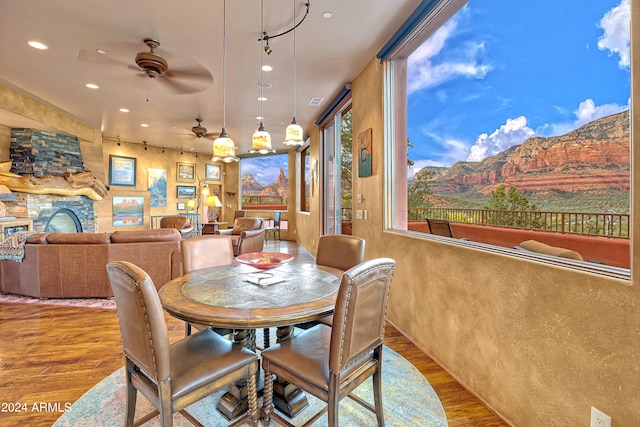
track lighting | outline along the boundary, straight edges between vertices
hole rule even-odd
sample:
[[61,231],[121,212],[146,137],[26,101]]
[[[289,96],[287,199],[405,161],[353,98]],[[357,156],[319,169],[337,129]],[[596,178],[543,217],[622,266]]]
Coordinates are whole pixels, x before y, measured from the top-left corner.
[[264,47],[264,52],[268,55],[270,55],[272,53],[272,49],[270,47],[268,41],[268,37],[266,40],[266,45]]

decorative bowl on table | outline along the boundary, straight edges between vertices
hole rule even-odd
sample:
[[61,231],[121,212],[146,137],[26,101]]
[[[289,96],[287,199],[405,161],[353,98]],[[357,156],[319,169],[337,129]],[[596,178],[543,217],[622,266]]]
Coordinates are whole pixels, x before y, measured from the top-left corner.
[[239,255],[235,258],[238,262],[260,269],[268,269],[277,267],[292,260],[293,256],[289,254],[277,252],[252,252]]

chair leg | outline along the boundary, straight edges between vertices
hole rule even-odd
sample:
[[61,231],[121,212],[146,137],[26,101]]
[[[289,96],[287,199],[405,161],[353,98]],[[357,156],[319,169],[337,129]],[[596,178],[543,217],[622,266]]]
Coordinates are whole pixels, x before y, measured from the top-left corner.
[[137,392],[136,388],[132,385],[131,374],[130,369],[133,369],[133,366],[127,358],[126,375],[126,382],[127,386],[126,393],[126,417],[125,426],[129,427],[134,425],[134,421],[135,411],[137,396]]
[[256,381],[256,374],[252,374],[249,378],[248,387],[248,400],[249,406],[250,422],[252,426],[257,426],[260,416],[260,412],[258,406],[257,394]]
[[378,425],[380,427],[384,427],[384,415],[382,399],[382,394],[381,365],[381,361],[378,361],[378,366],[376,371],[373,375],[373,389],[375,409]]
[[329,386],[328,395],[327,408],[328,406],[328,427],[339,427],[339,402],[338,381],[337,374],[331,374],[328,386]]
[[271,415],[274,409],[273,404],[273,375],[269,371],[265,370],[264,375],[263,401],[263,417],[265,425],[268,426],[271,420]]

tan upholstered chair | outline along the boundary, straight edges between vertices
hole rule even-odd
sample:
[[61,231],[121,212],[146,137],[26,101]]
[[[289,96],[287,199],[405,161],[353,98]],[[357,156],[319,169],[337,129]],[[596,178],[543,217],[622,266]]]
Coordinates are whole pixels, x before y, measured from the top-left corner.
[[[119,261],[108,264],[106,268],[115,297],[126,363],[127,405],[126,426],[133,425],[137,391],[143,394],[160,414],[163,426],[171,426],[174,413],[226,386],[248,377],[249,389],[249,410],[243,417],[250,418],[252,425],[257,425],[259,410],[257,405],[256,376],[259,366],[258,358],[256,354],[221,337],[210,330],[204,330],[173,344],[169,344],[168,331],[159,297],[152,281],[142,269],[128,262]],[[142,419],[149,420],[154,414]]]
[[[352,235],[325,235],[320,237],[318,245],[316,260],[316,264],[339,269],[345,271],[354,266],[364,261],[365,243],[364,239],[353,236]],[[322,318],[317,321],[302,325],[304,329],[319,323],[323,323],[332,326],[333,316],[331,315]]]
[[178,230],[181,234],[182,238],[187,238],[192,236],[194,229],[189,218],[185,216],[175,215],[177,216],[169,216],[161,218],[160,223],[160,228],[173,228]]
[[[213,235],[207,235],[205,236],[198,236],[181,241],[182,267],[183,274],[187,274],[200,269],[219,266],[230,265],[234,263],[234,256],[231,241],[231,237],[227,236]],[[185,332],[189,336],[193,325],[199,330],[208,329],[208,327],[204,325],[191,324],[187,322]],[[226,335],[232,332],[230,329],[220,328],[213,328],[214,331],[221,335]]]
[[263,250],[266,231],[264,223],[260,218],[240,217],[234,220],[234,224],[232,229],[218,230],[214,234],[231,236],[234,253],[234,255],[238,255],[251,252],[258,252]]
[[291,425],[273,411],[273,374],[277,375],[278,379],[295,385],[327,403],[329,427],[338,426],[338,405],[341,400],[373,374],[373,391],[375,407],[359,399],[353,399],[375,413],[380,427],[384,425],[381,376],[385,317],[392,278],[395,267],[395,261],[386,257],[363,262],[343,273],[336,303],[333,328],[321,323],[299,335],[264,350],[261,355],[264,372],[264,415],[267,425],[272,417],[283,425]]

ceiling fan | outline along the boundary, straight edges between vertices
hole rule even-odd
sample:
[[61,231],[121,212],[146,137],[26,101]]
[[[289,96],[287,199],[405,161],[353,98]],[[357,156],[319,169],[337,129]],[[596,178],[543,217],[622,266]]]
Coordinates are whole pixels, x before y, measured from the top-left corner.
[[137,71],[142,71],[144,75],[152,79],[156,79],[169,89],[178,94],[187,94],[202,91],[213,83],[213,78],[211,74],[206,68],[195,61],[190,61],[185,65],[170,67],[168,61],[154,50],[160,46],[160,42],[153,38],[146,38],[142,41],[149,47],[149,51],[138,52],[135,57],[135,66],[128,61],[116,58],[111,54],[112,50],[117,54],[119,50],[117,46],[112,49],[83,49],[78,52],[78,60],[89,65],[114,65],[121,66],[125,65],[130,69]]
[[212,133],[208,133],[207,128],[201,125],[203,119],[201,116],[197,116],[195,120],[199,123],[195,126],[191,128],[192,131],[197,138],[203,138],[217,137],[217,135]]

